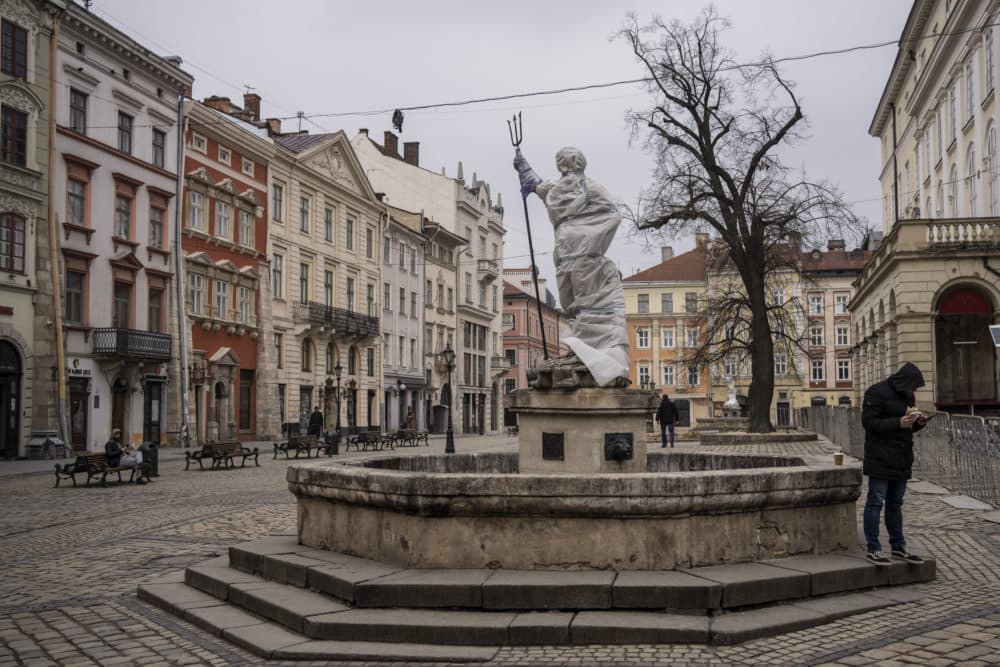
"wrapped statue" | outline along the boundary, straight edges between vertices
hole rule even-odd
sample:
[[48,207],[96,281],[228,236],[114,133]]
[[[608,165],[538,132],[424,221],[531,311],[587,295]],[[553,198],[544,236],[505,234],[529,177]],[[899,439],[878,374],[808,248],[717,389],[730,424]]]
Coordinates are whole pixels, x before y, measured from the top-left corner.
[[540,362],[534,373],[529,373],[529,382],[535,387],[627,386],[629,382],[628,343],[621,275],[614,263],[605,256],[621,221],[615,205],[606,189],[585,175],[586,159],[579,149],[566,147],[556,153],[556,165],[560,173],[559,179],[542,181],[517,148],[514,163],[520,178],[522,196],[526,197],[533,191],[545,204],[554,229],[555,245],[553,253],[560,304],[567,318],[568,335],[563,339],[572,351],[567,356]]

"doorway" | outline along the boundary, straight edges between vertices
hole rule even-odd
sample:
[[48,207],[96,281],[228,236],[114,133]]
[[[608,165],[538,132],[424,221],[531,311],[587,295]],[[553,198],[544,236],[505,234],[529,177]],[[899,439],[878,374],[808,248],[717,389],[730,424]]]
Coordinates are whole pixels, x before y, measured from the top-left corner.
[[125,411],[129,385],[127,380],[120,376],[114,380],[112,387],[112,397],[111,426],[112,430],[117,429],[121,430],[124,440],[129,437],[125,428]]
[[69,387],[71,439],[71,449],[75,452],[83,452],[87,450],[88,427],[89,417],[89,394],[85,383],[71,382]]
[[20,355],[14,345],[6,341],[0,341],[0,409],[4,413],[2,428],[0,428],[0,454],[6,458],[16,458],[18,451],[20,424],[21,401],[20,391],[22,375],[22,368]]
[[935,402],[942,407],[956,408],[995,403],[997,399],[995,372],[995,351],[988,328],[993,322],[993,307],[989,298],[973,286],[960,286],[949,291],[939,301],[937,309],[939,314],[935,322],[935,349],[936,353]]
[[786,427],[790,425],[790,406],[788,402],[776,402],[776,425],[779,427]]
[[691,422],[691,410],[690,401],[687,399],[679,399],[673,400],[678,412],[678,426],[690,427]]
[[145,383],[143,417],[143,442],[160,443],[161,425],[162,383],[150,381]]

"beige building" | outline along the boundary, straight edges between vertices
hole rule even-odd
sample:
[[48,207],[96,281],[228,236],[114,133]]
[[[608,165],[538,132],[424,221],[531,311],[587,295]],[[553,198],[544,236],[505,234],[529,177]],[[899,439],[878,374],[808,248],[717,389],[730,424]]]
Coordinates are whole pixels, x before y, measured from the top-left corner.
[[[884,203],[882,233],[870,237],[873,254],[855,284],[856,293],[849,306],[853,316],[852,349],[859,393],[907,360],[920,366],[927,383],[917,394],[919,404],[954,412],[996,415],[999,411],[996,353],[988,331],[1000,306],[1000,250],[997,246],[1000,185],[997,145],[998,18],[995,4],[970,0],[916,0],[902,30],[900,48],[868,132],[881,141],[881,183]],[[919,39],[926,34],[943,33],[939,39]]]

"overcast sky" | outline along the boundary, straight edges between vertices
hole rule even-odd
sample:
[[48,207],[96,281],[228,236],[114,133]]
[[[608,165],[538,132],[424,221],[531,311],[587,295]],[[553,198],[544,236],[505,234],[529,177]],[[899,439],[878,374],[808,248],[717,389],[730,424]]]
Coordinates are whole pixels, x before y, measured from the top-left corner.
[[[696,0],[605,2],[596,0],[491,2],[428,0],[416,2],[301,0],[94,0],[93,10],[155,52],[182,56],[185,69],[195,76],[195,96],[224,95],[239,103],[246,83],[263,97],[262,115],[329,114],[427,104],[643,77],[625,42],[609,39],[632,9],[644,22],[655,13],[689,22],[707,3]],[[556,175],[552,157],[558,148],[571,144],[583,150],[589,161],[588,173],[624,202],[633,202],[649,178],[650,156],[629,145],[625,109],[646,107],[648,98],[638,85],[437,110],[407,112],[401,141],[420,141],[421,166],[453,176],[461,159],[468,183],[474,172],[504,197],[506,234],[505,266],[527,266],[530,260],[506,120],[518,110],[524,111],[524,153],[543,177]],[[881,227],[878,142],[866,133],[895,54],[894,46],[851,54],[818,58],[780,66],[782,73],[796,83],[811,137],[792,152],[789,163],[805,169],[809,177],[834,182],[876,230]],[[778,58],[899,38],[911,2],[904,0],[720,0],[715,7],[734,22],[723,41],[742,60],[753,59],[766,49]],[[624,223],[610,253],[626,276],[660,262],[659,245],[672,245],[678,253],[693,247],[691,238],[635,239]],[[363,126],[378,140],[391,125],[390,113],[376,115],[316,118],[301,125],[311,132],[345,130],[350,138]],[[537,262],[543,275],[554,276],[551,261],[552,231],[541,203],[532,196],[530,210]],[[298,121],[287,120],[283,127],[296,130]]]

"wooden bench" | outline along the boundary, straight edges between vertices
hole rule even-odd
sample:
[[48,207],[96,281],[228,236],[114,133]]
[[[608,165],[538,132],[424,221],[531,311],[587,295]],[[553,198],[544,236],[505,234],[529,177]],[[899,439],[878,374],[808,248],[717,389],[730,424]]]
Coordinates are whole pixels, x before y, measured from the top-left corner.
[[301,453],[305,452],[306,458],[310,458],[314,449],[319,456],[320,447],[317,436],[312,435],[298,436],[292,436],[287,443],[279,443],[275,442],[273,445],[273,459],[276,459],[279,453],[284,453],[286,460],[290,458],[290,452],[295,452],[295,458],[299,458]]
[[367,451],[370,449],[377,451],[386,447],[393,449],[395,438],[393,434],[382,434],[376,431],[362,431],[354,435],[348,437],[345,442],[345,452],[353,445],[357,451]]
[[394,444],[403,447],[414,447],[422,445],[428,445],[428,432],[420,432],[413,430],[402,430],[394,435]]
[[322,453],[328,456],[332,456],[339,453],[339,447],[341,440],[341,436],[335,431],[325,433],[322,440],[318,442],[317,449],[317,457]]
[[185,452],[186,461],[185,470],[189,469],[190,464],[195,461],[199,464],[199,469],[204,470],[204,460],[212,460],[212,469],[223,468],[235,468],[235,458],[241,458],[241,467],[245,467],[247,458],[253,457],[255,463],[259,468],[259,448],[250,449],[245,447],[238,441],[206,442],[200,450],[189,451]]
[[[56,481],[55,485],[58,489],[61,479],[71,479],[75,488],[77,486],[76,475],[86,475],[86,486],[90,486],[90,480],[100,478],[101,486],[107,486],[107,478],[109,474],[117,473],[117,482],[123,482],[121,472],[130,472],[128,482],[134,481],[135,471],[134,466],[122,466],[112,467],[108,466],[106,453],[100,452],[88,452],[77,457],[74,462],[62,464],[55,464]],[[145,461],[141,464],[140,478],[150,479],[150,464]]]

